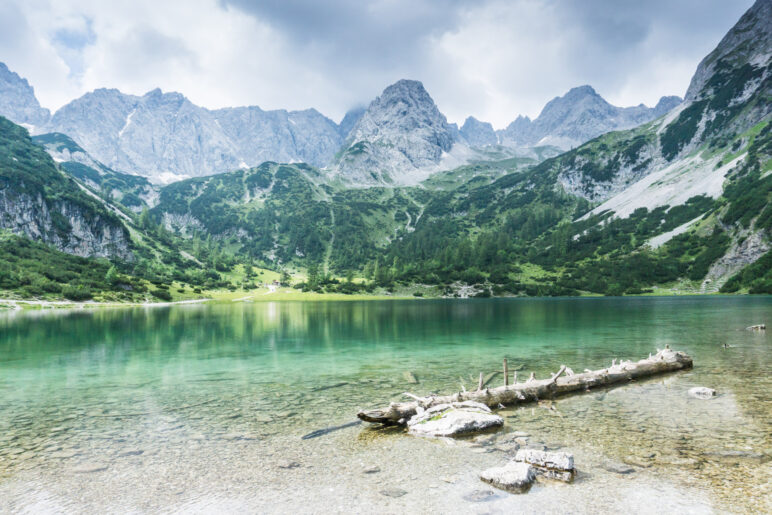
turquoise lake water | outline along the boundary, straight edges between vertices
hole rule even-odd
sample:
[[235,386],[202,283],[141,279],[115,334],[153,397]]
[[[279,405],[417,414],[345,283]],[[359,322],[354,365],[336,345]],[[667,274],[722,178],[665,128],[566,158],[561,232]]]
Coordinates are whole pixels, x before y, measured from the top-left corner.
[[[766,333],[745,330],[748,325],[772,322],[772,297],[683,297],[675,298],[499,299],[338,302],[264,302],[141,308],[0,313],[0,511],[327,512],[343,511],[422,512],[431,509],[449,512],[539,511],[543,512],[654,511],[646,499],[653,494],[674,511],[772,511],[772,343]],[[668,345],[694,358],[695,369],[607,390],[560,399],[551,404],[501,410],[507,421],[503,431],[484,440],[434,441],[358,425],[305,441],[300,438],[311,431],[354,421],[357,410],[403,399],[401,393],[450,393],[476,385],[478,374],[499,370],[505,356],[510,366],[543,378],[564,364],[578,370],[608,367],[613,358],[637,360]],[[528,433],[520,442],[574,452],[580,474],[573,485],[541,484],[523,497],[493,491],[475,478],[481,467],[501,465],[515,449],[511,435]],[[715,388],[720,395],[706,402],[687,397],[686,390],[696,385]],[[405,372],[411,372],[420,382],[411,385]]]

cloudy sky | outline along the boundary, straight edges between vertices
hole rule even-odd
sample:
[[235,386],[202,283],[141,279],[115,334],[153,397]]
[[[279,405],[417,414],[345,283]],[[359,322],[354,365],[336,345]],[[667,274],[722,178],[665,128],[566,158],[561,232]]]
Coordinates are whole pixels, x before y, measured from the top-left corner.
[[265,109],[314,107],[337,121],[353,106],[367,103],[389,84],[403,77],[421,80],[450,121],[461,122],[469,114],[503,127],[519,113],[536,116],[548,100],[580,84],[589,84],[614,105],[654,104],[661,95],[683,94],[700,59],[710,51],[750,5],[752,0],[321,0],[0,0],[0,60],[32,83],[43,106],[54,109],[92,89],[111,86],[128,93],[141,94],[156,87],[185,94],[197,104],[213,108],[236,105],[258,105]]

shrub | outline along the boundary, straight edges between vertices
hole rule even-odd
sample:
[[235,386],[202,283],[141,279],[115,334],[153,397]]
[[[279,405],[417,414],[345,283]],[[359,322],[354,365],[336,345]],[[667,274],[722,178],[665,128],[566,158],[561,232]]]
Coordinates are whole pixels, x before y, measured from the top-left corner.
[[151,290],[151,294],[155,297],[162,300],[167,301],[171,301],[172,297],[171,293],[167,290],[159,289],[154,289],[156,290]]
[[79,286],[71,285],[66,285],[62,287],[62,295],[66,298],[70,300],[77,301],[82,301],[87,300],[92,298],[91,290],[87,287],[78,285]]

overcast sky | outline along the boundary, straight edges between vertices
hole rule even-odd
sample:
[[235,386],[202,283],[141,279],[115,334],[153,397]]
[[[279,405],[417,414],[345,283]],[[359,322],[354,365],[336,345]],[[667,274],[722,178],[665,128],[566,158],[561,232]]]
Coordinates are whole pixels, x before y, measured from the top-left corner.
[[450,121],[461,122],[469,114],[502,128],[520,113],[535,117],[547,101],[578,85],[589,84],[615,105],[655,104],[661,95],[683,95],[698,63],[752,4],[751,0],[409,0],[106,0],[0,0],[0,60],[32,83],[42,104],[52,110],[96,87],[114,87],[128,93],[142,94],[156,87],[181,92],[197,104],[213,108],[238,105],[258,105],[265,109],[314,107],[337,121],[353,106],[367,104],[389,84],[401,78],[420,79]]

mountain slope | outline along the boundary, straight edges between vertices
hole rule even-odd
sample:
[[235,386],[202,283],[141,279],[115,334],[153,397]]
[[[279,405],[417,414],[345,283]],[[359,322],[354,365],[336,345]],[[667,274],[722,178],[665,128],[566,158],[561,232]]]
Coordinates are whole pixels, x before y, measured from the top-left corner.
[[49,244],[61,251],[80,256],[108,257],[123,260],[133,260],[129,233],[116,215],[105,208],[103,204],[82,190],[77,183],[60,172],[45,150],[32,142],[26,130],[0,116],[0,228]]
[[31,137],[33,142],[44,147],[51,157],[59,164],[60,168],[95,193],[109,201],[121,205],[130,211],[137,213],[148,207],[152,207],[157,201],[158,193],[157,188],[144,177],[117,172],[97,161],[69,137],[60,133],[50,133]]

